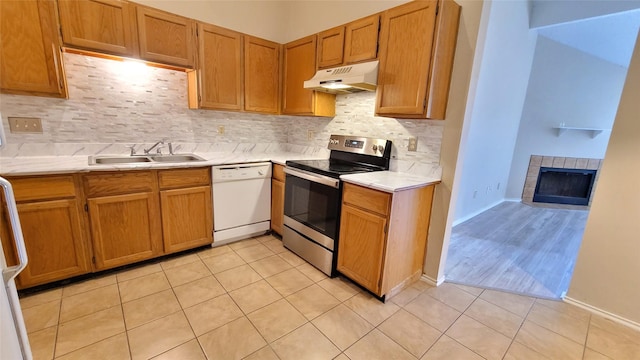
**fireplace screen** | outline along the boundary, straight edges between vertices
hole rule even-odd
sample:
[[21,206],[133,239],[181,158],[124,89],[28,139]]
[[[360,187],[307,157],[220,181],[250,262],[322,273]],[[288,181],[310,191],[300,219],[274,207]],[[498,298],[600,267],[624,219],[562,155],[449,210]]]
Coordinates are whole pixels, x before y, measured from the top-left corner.
[[541,167],[539,173],[533,198],[533,202],[579,205],[588,205],[596,174],[596,170],[555,168]]

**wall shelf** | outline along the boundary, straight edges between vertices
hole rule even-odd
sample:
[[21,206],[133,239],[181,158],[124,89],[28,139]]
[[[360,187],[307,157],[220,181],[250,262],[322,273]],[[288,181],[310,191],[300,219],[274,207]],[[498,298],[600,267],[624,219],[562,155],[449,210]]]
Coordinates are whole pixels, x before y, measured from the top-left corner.
[[582,127],[574,127],[561,125],[553,128],[557,130],[557,136],[559,136],[569,130],[574,131],[585,131],[590,133],[591,138],[595,138],[596,137],[604,131],[610,131],[611,129],[598,128]]

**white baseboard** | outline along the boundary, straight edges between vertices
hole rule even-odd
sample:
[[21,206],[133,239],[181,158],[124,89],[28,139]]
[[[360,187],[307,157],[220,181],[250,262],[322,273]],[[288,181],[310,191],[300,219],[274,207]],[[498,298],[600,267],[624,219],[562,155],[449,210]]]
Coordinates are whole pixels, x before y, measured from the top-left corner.
[[455,226],[460,224],[476,216],[505,201],[506,200],[502,199],[500,200],[495,202],[489,205],[470,214],[459,219],[454,220],[452,226]]
[[572,298],[568,297],[564,297],[563,301],[570,304],[581,308],[611,320],[620,324],[631,328],[637,331],[640,331],[640,323],[621,317],[617,315],[593,306]]
[[513,202],[520,202],[523,200],[520,198],[505,198],[504,201]]
[[445,277],[444,276],[437,280],[430,277],[425,274],[424,273],[421,277],[421,280],[428,283],[429,285],[434,286],[436,287],[440,285],[445,281]]

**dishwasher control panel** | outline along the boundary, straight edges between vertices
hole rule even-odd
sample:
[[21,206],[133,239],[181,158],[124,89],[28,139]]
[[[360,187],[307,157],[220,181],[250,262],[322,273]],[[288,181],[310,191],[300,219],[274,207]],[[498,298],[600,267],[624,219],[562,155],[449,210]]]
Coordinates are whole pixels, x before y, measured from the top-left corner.
[[212,167],[212,182],[215,183],[231,181],[266,178],[271,178],[272,174],[271,170],[272,166],[270,162],[265,162],[261,163],[249,163],[239,164],[221,165]]

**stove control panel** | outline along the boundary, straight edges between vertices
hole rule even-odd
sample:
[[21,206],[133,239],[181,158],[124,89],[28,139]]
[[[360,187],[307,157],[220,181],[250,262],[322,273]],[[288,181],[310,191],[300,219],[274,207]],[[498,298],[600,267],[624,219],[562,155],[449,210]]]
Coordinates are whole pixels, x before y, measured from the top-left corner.
[[331,135],[328,146],[328,149],[333,150],[370,155],[379,157],[390,156],[391,145],[391,141],[383,139],[379,139],[366,137],[339,135]]

